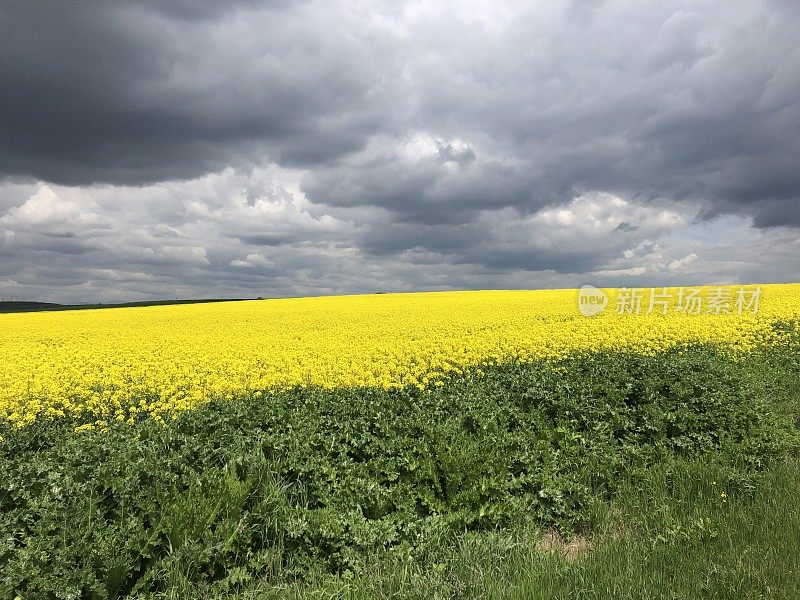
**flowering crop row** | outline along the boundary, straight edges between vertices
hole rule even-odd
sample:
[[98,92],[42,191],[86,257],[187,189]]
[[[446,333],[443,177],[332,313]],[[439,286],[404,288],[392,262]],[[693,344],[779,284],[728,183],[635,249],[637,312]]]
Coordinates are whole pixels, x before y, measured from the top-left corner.
[[[738,351],[775,342],[779,334],[774,324],[800,318],[800,284],[760,286],[759,311],[689,314],[667,309],[633,314],[614,310],[620,291],[608,289],[609,309],[589,318],[578,312],[578,290],[446,292],[329,297],[0,315],[0,419],[22,426],[38,419],[79,412],[91,420],[132,419],[143,413],[161,415],[192,408],[211,400],[307,384],[327,388],[355,386],[395,387],[440,385],[446,376],[506,361],[564,357],[575,352],[614,349],[654,353],[683,342],[719,343]],[[659,298],[680,297],[677,293],[662,291]]]

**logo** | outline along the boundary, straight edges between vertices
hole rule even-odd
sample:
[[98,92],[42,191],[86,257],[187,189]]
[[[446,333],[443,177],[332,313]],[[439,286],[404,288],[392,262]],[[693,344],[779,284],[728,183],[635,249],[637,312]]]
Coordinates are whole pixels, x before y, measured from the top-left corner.
[[591,285],[585,285],[580,288],[578,296],[578,307],[581,314],[588,317],[596,315],[602,312],[608,305],[609,300],[607,295],[603,290]]

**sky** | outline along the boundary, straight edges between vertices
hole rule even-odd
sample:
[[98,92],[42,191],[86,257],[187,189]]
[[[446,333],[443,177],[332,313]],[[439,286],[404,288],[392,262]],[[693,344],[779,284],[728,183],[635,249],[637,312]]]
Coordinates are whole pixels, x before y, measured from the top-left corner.
[[59,4],[36,0],[0,0],[0,297],[55,302],[113,302],[168,298],[272,297],[422,290],[578,287],[585,284],[618,287],[800,281],[800,3],[795,0],[541,0],[524,1],[282,0],[73,0]]

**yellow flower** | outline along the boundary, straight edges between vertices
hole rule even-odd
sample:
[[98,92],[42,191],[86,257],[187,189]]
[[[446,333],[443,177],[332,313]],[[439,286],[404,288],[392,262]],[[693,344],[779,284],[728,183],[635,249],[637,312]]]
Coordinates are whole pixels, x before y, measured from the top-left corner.
[[708,342],[740,354],[762,343],[781,344],[774,322],[800,321],[800,284],[762,286],[759,313],[684,314],[674,309],[678,291],[672,290],[673,303],[667,313],[618,314],[615,308],[620,292],[608,289],[608,309],[593,317],[583,317],[578,310],[577,290],[451,292],[347,296],[0,315],[0,419],[22,428],[38,419],[78,414],[101,429],[114,420],[129,421],[141,412],[159,417],[196,407],[215,399],[228,399],[301,385],[328,389],[362,386],[390,389],[413,385],[422,390],[445,384],[446,378],[467,373],[480,377],[487,366],[512,360],[560,359],[578,351],[631,350],[653,354],[687,342]]

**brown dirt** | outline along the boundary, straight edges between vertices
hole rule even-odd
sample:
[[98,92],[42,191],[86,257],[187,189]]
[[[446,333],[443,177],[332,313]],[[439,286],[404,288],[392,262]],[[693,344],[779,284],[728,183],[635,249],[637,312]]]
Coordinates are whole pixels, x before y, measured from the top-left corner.
[[562,555],[569,560],[575,560],[588,553],[592,548],[592,542],[586,538],[581,536],[575,536],[567,540],[555,532],[548,530],[539,540],[536,545],[538,550],[545,552],[556,552]]

